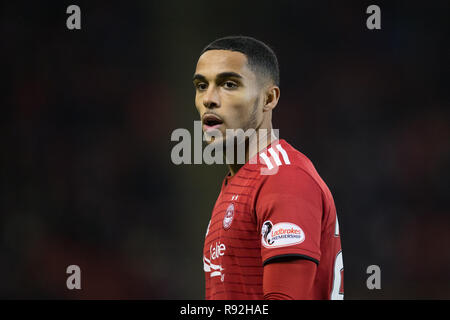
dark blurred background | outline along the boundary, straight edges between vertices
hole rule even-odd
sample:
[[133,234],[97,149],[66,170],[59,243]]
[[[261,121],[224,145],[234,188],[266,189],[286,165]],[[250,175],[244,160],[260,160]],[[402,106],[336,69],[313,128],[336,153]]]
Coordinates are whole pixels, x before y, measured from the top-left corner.
[[[199,118],[194,106],[193,74],[200,49],[218,37],[236,34],[250,35],[268,43],[278,55],[281,71],[281,100],[274,114],[274,127],[279,129],[281,136],[310,158],[334,195],[339,218],[344,256],[346,299],[450,298],[450,210],[448,204],[450,173],[448,71],[449,1],[346,1],[201,1],[129,1],[117,3],[96,1],[3,1],[1,5],[1,68],[3,76],[0,125],[0,298],[127,299],[204,299],[202,249],[207,224],[227,168],[223,165],[174,165],[171,161],[171,131],[181,127],[193,132],[193,121]],[[82,291],[66,289],[66,267],[73,264],[81,266]],[[372,3],[381,7],[381,30],[366,29],[366,8]],[[373,263],[381,268],[381,290],[366,289],[366,268]],[[66,29],[67,7],[73,3],[81,7],[81,30]]]

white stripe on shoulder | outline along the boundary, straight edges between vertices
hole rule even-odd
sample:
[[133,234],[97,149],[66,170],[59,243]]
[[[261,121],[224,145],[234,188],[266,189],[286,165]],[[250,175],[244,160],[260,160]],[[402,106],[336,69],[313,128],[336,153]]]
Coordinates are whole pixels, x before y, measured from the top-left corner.
[[277,152],[275,152],[275,151],[272,147],[268,149],[268,150],[270,154],[273,158],[277,166],[278,164],[278,166],[282,165],[282,162],[281,162]]
[[277,144],[276,146],[279,151],[281,152],[284,162],[289,165],[290,163],[290,161],[286,151],[284,150],[280,144]]
[[261,152],[260,155],[261,158],[263,159],[267,166],[269,170],[273,169],[273,166],[270,160],[266,154],[265,152]]

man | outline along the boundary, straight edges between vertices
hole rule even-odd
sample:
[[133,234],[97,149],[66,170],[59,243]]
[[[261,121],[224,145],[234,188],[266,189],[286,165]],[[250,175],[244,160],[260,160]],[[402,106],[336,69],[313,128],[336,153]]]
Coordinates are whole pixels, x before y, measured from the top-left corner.
[[[201,52],[194,75],[195,103],[202,120],[204,134],[210,136],[210,143],[236,141],[231,129],[255,130],[252,136],[258,142],[256,146],[247,139],[243,142],[245,149],[245,161],[236,161],[236,155],[225,154],[229,168],[229,172],[223,181],[221,191],[215,204],[206,234],[203,259],[206,283],[206,299],[343,299],[343,265],[339,229],[333,197],[308,158],[285,141],[274,137],[271,118],[280,96],[278,63],[275,54],[267,45],[251,37],[233,36],[215,40]],[[226,153],[233,149],[227,149],[223,148]]]

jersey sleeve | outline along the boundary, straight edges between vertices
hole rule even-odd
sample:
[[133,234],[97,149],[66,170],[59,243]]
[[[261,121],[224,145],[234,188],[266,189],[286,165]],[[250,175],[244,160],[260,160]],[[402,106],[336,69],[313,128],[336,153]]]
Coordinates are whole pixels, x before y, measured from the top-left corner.
[[[263,284],[264,300],[296,300],[313,299],[312,292],[317,267],[313,262],[301,259],[284,261],[281,260],[276,263],[270,263],[264,266]],[[294,283],[297,285],[292,285]]]
[[321,254],[320,250],[321,228],[323,207],[322,192],[318,184],[307,172],[300,168],[292,166],[283,166],[276,174],[268,176],[260,188],[255,207],[256,217],[261,239],[261,249],[262,261],[264,265],[276,258],[283,257],[296,257],[307,259],[319,264]]

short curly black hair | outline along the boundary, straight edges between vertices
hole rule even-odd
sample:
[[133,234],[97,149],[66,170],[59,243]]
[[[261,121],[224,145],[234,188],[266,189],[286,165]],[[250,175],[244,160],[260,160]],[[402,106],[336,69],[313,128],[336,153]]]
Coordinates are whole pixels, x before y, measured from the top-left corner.
[[249,67],[253,71],[272,80],[275,85],[280,86],[280,80],[278,60],[273,50],[267,45],[261,41],[251,37],[239,35],[240,36],[229,36],[217,39],[206,46],[202,51],[200,55],[209,50],[227,50],[241,52],[247,57]]

